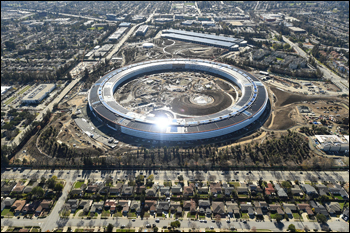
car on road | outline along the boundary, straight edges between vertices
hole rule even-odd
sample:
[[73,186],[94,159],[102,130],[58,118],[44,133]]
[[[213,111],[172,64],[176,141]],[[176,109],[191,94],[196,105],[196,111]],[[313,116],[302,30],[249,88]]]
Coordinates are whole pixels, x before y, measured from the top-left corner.
[[213,223],[215,223],[215,220],[212,220]]
[[135,219],[132,219],[133,222],[135,222]]
[[156,228],[156,224],[152,224],[153,229],[155,226]]
[[155,222],[160,223],[158,222],[160,221],[158,217],[155,221]]
[[230,220],[225,221],[228,223],[230,223]]
[[146,224],[146,227],[149,228],[152,226],[150,224]]
[[213,226],[209,226],[211,227],[209,228],[213,230],[215,228]]
[[204,220],[204,223],[207,223],[207,220]]
[[125,225],[122,225],[121,228],[125,228]]

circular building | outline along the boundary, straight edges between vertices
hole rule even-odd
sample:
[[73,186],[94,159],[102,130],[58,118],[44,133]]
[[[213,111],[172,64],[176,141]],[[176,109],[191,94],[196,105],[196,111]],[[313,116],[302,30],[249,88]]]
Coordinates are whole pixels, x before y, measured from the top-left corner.
[[[148,61],[127,66],[113,71],[100,78],[91,88],[88,95],[88,104],[93,116],[99,120],[105,122],[109,128],[123,133],[129,135],[146,139],[172,141],[186,141],[212,138],[222,136],[242,129],[257,121],[265,110],[268,102],[268,96],[267,91],[263,84],[256,78],[252,75],[242,70],[229,65],[205,60],[191,59],[168,59]],[[218,76],[239,87],[241,91],[241,95],[234,103],[227,105],[223,108],[217,108],[212,114],[196,115],[188,115],[185,117],[178,117],[174,112],[163,109],[154,112],[154,114],[142,114],[131,111],[124,107],[114,99],[114,92],[122,85],[140,76],[171,71],[184,71],[203,72]],[[203,94],[197,94],[193,95],[186,100],[189,106],[196,106],[205,109],[209,106],[215,105],[216,100],[220,101],[225,97],[216,95],[208,91]]]

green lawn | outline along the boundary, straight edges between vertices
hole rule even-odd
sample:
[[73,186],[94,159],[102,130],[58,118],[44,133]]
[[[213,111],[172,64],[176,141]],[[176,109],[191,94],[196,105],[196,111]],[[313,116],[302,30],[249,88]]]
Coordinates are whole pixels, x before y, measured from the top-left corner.
[[342,199],[344,198],[339,195],[334,195],[334,198],[337,198],[339,200],[344,200]]
[[190,211],[189,213],[188,211],[187,218],[196,218],[196,215],[191,215]]
[[116,232],[135,232],[135,229],[117,229]]
[[234,186],[235,188],[240,187],[240,183],[238,182],[229,182],[229,184]]
[[9,213],[10,213],[10,216],[14,216],[13,212],[10,211],[10,208],[5,208],[1,213],[1,215],[7,217],[6,215]]
[[196,5],[192,2],[187,2],[189,3],[185,3],[185,5]]
[[283,61],[285,59],[281,58],[278,58],[277,56],[277,60],[279,60]]
[[130,215],[130,218],[136,218],[137,216],[135,212],[129,212],[128,214],[128,218]]
[[293,218],[296,219],[303,219],[303,217],[298,213],[291,213],[293,214]]
[[77,228],[79,229],[75,229],[75,232],[84,232],[84,229],[83,229]]
[[105,27],[99,27],[96,29],[101,30]]
[[343,209],[345,202],[341,202],[343,203],[339,202],[339,204],[341,208],[342,209]]
[[78,181],[77,183],[76,181],[74,188],[79,188],[85,183],[83,182]]
[[249,219],[249,217],[248,213],[242,213],[242,218],[245,219]]
[[114,215],[114,217],[122,217],[122,213],[119,211],[120,212],[116,212]]

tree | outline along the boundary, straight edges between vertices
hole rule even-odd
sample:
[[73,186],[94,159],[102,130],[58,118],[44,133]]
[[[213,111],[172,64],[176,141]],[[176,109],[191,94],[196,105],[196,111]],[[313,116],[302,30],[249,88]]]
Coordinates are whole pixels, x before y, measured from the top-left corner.
[[310,230],[310,229],[306,224],[304,227],[305,232],[311,231]]
[[32,189],[32,194],[40,198],[41,197],[44,195],[44,191],[43,188],[39,187],[41,186],[37,186]]
[[283,216],[279,214],[276,214],[275,218],[277,222],[280,222],[283,218]]
[[173,229],[175,228],[179,228],[181,225],[182,224],[178,221],[173,221],[175,222],[171,222],[171,224],[170,224]]
[[149,175],[147,179],[151,181],[151,183],[154,179],[154,175],[152,174],[150,175]]
[[158,232],[158,227],[155,227],[153,228],[154,232]]
[[63,184],[59,183],[56,183],[54,187],[54,190],[60,192],[63,190]]
[[46,181],[48,182],[46,182],[49,188],[54,188],[56,183],[57,178],[58,177],[55,176],[51,177],[51,178]]
[[113,228],[113,225],[112,224],[108,224],[107,228],[107,232],[112,232]]
[[179,177],[178,175],[178,180],[181,181],[185,180],[184,179],[182,175],[180,175]]
[[327,221],[327,217],[325,215],[321,214],[317,214],[316,217],[318,221],[322,223],[326,223]]
[[291,224],[289,225],[287,230],[291,232],[295,232],[296,230],[296,228],[294,224]]

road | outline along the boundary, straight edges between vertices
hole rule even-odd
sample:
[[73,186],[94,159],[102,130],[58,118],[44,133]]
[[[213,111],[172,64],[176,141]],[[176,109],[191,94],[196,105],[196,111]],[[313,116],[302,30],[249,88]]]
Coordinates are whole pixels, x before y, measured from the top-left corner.
[[[70,219],[68,220],[60,219],[59,212],[62,206],[65,202],[66,196],[72,185],[79,177],[86,179],[103,181],[105,176],[109,175],[113,177],[114,182],[119,179],[127,179],[132,176],[136,176],[141,173],[146,176],[154,174],[156,183],[165,180],[169,180],[174,181],[178,175],[183,175],[185,180],[196,179],[208,180],[212,178],[217,181],[220,180],[234,180],[241,181],[248,180],[255,181],[262,177],[265,181],[288,180],[296,180],[303,181],[313,179],[324,181],[336,182],[342,181],[349,182],[349,175],[347,171],[335,172],[303,172],[303,173],[291,171],[252,171],[251,174],[246,171],[238,171],[239,173],[235,175],[232,170],[226,175],[219,171],[198,172],[184,171],[153,171],[149,170],[137,171],[104,170],[96,172],[93,170],[55,170],[52,172],[48,170],[35,170],[25,169],[22,173],[12,170],[3,172],[0,178],[4,179],[14,177],[29,177],[34,174],[38,174],[39,180],[42,175],[47,178],[50,174],[55,175],[60,179],[65,179],[67,183],[62,193],[50,215],[45,219],[14,219],[1,219],[2,226],[12,224],[18,226],[38,226],[42,227],[42,231],[51,230],[56,227],[85,225],[83,226],[101,226],[110,223],[116,226],[127,225],[130,220],[123,218],[116,220],[112,218],[105,220],[99,219],[91,220]],[[239,229],[250,229],[255,226],[258,229],[268,229],[277,230],[281,227],[286,228],[290,223],[294,223],[292,219],[290,222],[285,222],[285,225],[276,226],[274,222],[267,221],[263,222],[248,221],[248,223],[237,222],[233,218],[230,227],[235,227]],[[220,227],[223,228],[229,227],[224,218],[219,225],[211,222],[203,223],[195,221],[197,227],[203,228],[212,226],[216,228]],[[348,224],[342,221],[334,222],[331,220],[328,225],[334,230],[343,231],[348,229]],[[131,222],[133,226],[139,227],[144,225],[149,222],[151,224],[155,223],[152,216],[148,221],[137,218],[135,222]],[[306,221],[302,223],[295,222],[295,224],[301,224],[308,225],[310,229],[320,228],[319,224]],[[175,220],[165,219],[156,224],[160,227],[166,226]],[[190,227],[192,221],[189,221],[185,218],[181,223],[182,227],[186,228]]]
[[[159,223],[155,223],[155,218],[150,216],[149,220],[137,218],[134,222],[124,217],[116,219],[111,218],[107,219],[94,219],[90,220],[72,219],[67,220],[65,219],[57,219],[57,221],[53,221],[53,219],[44,219],[36,220],[38,219],[30,220],[31,219],[11,220],[1,219],[1,225],[3,226],[8,225],[8,221],[13,221],[15,226],[42,226],[42,232],[48,230],[52,231],[55,227],[74,226],[83,226],[87,227],[104,226],[111,224],[119,228],[123,225],[126,225],[131,222],[131,227],[141,227],[147,224],[156,224],[160,229],[164,226],[169,226],[174,219],[168,219],[160,220]],[[295,224],[297,229],[302,229],[307,226],[311,229],[321,229],[320,223],[315,222],[310,222],[306,221],[302,222],[295,222],[292,220],[288,221],[284,220],[279,224],[275,222],[265,221],[258,222],[254,221],[248,221],[245,223],[231,219],[231,223],[227,223],[226,220],[221,220],[218,224],[217,222],[207,221],[207,223],[201,223],[198,221],[192,221],[188,219],[180,221],[181,225],[180,229],[188,229],[194,226],[197,228],[205,228],[214,227],[215,229],[226,228],[230,228],[234,227],[238,229],[249,230],[255,227],[258,229],[269,229],[273,231],[280,231],[287,228],[291,224]],[[348,232],[349,228],[349,224],[342,220],[340,221],[329,221],[328,225],[333,231]]]
[[[35,120],[40,122],[43,118],[43,116],[48,110],[52,111],[55,104],[60,102],[65,95],[80,81],[80,78],[76,78],[78,79],[74,79],[69,85],[64,88],[61,92],[48,106],[40,112],[38,116],[36,116]],[[26,131],[30,128],[29,127],[28,125],[24,130],[19,133],[13,140],[11,144],[12,147],[15,143],[15,145],[19,145],[20,141],[20,139],[24,133]]]
[[201,10],[199,8],[197,4],[197,1],[195,1],[195,5],[197,10],[199,14],[199,16],[202,16]]

